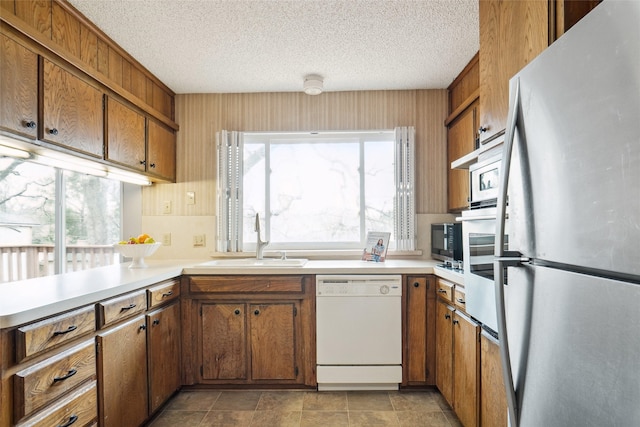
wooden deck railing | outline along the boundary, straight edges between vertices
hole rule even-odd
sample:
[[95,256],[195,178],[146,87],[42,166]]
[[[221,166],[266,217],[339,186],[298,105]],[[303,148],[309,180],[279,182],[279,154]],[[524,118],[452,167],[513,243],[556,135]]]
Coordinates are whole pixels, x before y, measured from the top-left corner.
[[[22,245],[20,246],[0,246],[0,283],[45,276],[54,274],[53,253],[54,245]],[[76,271],[118,263],[118,256],[112,245],[67,245],[66,250],[66,272]]]

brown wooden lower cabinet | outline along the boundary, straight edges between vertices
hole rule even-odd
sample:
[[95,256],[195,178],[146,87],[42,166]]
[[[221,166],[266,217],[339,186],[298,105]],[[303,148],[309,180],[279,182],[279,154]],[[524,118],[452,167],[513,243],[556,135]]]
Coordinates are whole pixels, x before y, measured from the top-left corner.
[[473,427],[478,426],[478,409],[479,363],[480,350],[479,341],[480,326],[459,311],[454,311],[453,316],[453,393],[454,397],[453,408],[458,418],[465,427]]
[[438,298],[436,306],[436,385],[447,402],[453,407],[453,340],[452,317],[454,308]]
[[403,364],[403,381],[402,386],[421,386],[434,385],[436,376],[435,367],[435,279],[431,276],[405,276],[404,296],[403,323],[404,327]]
[[480,377],[480,345],[479,341],[480,329],[479,325],[459,310],[457,310],[446,301],[438,299],[436,307],[436,385],[447,401],[452,407],[461,423],[466,427],[474,427],[479,426],[478,410]]
[[149,414],[153,413],[181,387],[180,362],[180,304],[178,302],[147,314],[146,321],[148,328],[148,350]]
[[480,343],[481,353],[480,404],[480,425],[483,427],[507,427],[507,413],[508,409],[507,405],[505,388],[502,374],[501,361],[499,350],[499,343],[493,336],[489,335],[486,331],[482,331]]
[[200,331],[202,339],[202,379],[215,381],[236,380],[253,382],[268,381],[282,381],[296,383],[302,361],[300,351],[296,346],[296,338],[299,334],[301,323],[298,317],[299,303],[295,301],[248,303],[244,302],[230,303],[202,302],[201,307],[201,318]]
[[315,298],[315,281],[312,275],[240,275],[236,276],[191,276],[182,278],[182,345],[183,385],[199,384],[249,386],[262,385],[315,386],[315,323],[313,313]]
[[145,315],[140,315],[97,336],[98,392],[100,418],[102,427],[139,426],[148,417],[147,358],[147,340]]

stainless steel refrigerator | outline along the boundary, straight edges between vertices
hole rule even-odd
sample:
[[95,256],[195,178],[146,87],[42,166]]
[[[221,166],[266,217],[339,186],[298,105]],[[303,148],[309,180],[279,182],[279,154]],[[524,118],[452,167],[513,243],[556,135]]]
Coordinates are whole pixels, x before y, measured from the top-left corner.
[[[510,109],[503,148],[494,269],[498,326],[511,425],[525,427],[580,426],[640,426],[640,1],[605,0],[510,80]],[[501,236],[506,232],[510,238],[508,252],[503,249]]]

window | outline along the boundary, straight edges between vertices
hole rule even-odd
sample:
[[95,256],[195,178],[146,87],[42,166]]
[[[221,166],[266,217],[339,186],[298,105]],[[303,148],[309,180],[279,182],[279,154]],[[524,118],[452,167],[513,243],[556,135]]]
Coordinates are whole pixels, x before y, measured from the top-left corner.
[[120,210],[121,202],[121,182],[56,168],[22,159],[0,156],[0,282],[5,282],[55,274],[116,263],[118,258],[111,245],[120,240],[121,220]]
[[397,131],[289,133],[256,133],[222,132],[219,136],[218,182],[219,198],[218,251],[254,251],[256,246],[255,217],[259,214],[263,240],[268,240],[271,250],[354,249],[364,248],[367,231],[391,231],[395,249],[414,249],[413,160],[413,129]]

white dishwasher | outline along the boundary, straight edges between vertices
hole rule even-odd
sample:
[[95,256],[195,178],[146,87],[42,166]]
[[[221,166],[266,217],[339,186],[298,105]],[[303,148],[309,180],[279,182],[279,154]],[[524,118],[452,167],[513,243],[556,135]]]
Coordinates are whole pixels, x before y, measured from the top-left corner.
[[318,390],[395,390],[402,380],[402,340],[401,311],[402,279],[401,275],[317,275],[316,280],[316,324],[317,374]]

